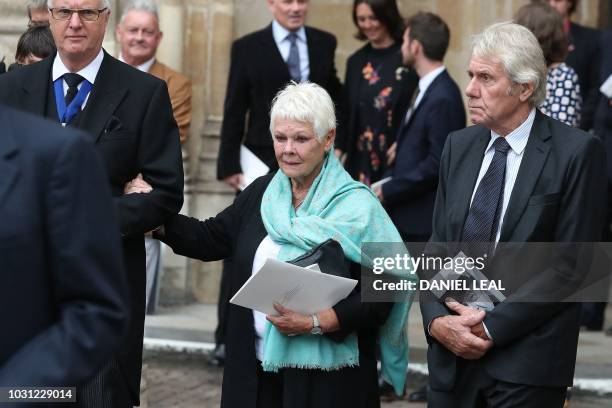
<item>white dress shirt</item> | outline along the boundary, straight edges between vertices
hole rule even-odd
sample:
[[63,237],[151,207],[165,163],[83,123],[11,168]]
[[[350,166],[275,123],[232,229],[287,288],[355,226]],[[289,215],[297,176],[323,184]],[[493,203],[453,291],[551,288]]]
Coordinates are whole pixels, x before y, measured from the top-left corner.
[[[134,67],[143,72],[148,73],[156,58],[154,57],[140,65]],[[123,58],[122,54],[119,55],[119,60],[122,62],[126,63],[126,62]]]
[[[310,71],[309,66],[309,60],[307,40],[304,27],[303,26],[295,32],[297,35],[297,42],[296,42],[299,54],[301,79],[302,82],[308,80]],[[272,31],[275,42],[284,61],[287,61],[290,51],[291,43],[288,37],[290,33],[290,31],[286,29],[275,20],[272,21]]]
[[[93,85],[94,83],[102,63],[104,56],[103,50],[101,49],[98,54],[90,64],[75,73],[80,75]],[[54,82],[65,74],[70,72],[63,63],[58,53],[57,53],[54,60],[52,70],[52,81]],[[63,85],[64,97],[68,90],[68,85],[64,79],[63,81]],[[86,106],[90,94],[88,94],[81,106],[81,110]],[[81,82],[78,86],[79,91],[83,83]]]
[[[252,275],[256,274],[266,262],[268,258],[276,259],[280,250],[280,246],[273,241],[268,234],[261,242],[257,249],[253,260]],[[263,343],[263,339],[267,322],[265,313],[253,310],[254,324],[256,334],[255,347],[257,359],[262,362],[264,357]]]
[[[498,228],[495,242],[497,243],[499,240],[504,218],[517,176],[524,152],[531,130],[535,117],[535,108],[533,108],[524,122],[505,137],[511,148],[507,154],[506,168],[504,190],[502,210],[500,215]],[[492,161],[495,151],[492,146],[495,140],[501,136],[491,131],[491,138],[484,155],[480,170],[474,190],[472,194],[471,202],[472,202],[477,188],[489,167]]]
[[428,88],[435,79],[438,76],[446,69],[444,65],[431,71],[419,79],[418,90],[419,88],[419,94],[418,94],[413,107],[409,107],[404,119],[404,123],[407,123],[411,116],[413,111],[417,108]]

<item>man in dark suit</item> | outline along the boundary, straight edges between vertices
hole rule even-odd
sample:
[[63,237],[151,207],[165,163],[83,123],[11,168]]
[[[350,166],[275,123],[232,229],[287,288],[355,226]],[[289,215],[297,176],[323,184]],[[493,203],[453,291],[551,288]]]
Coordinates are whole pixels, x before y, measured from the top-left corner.
[[309,3],[308,0],[267,0],[274,19],[268,27],[236,40],[232,46],[231,63],[226,96],[217,171],[217,178],[224,181],[238,191],[243,182],[242,170],[240,164],[240,148],[241,142],[272,169],[277,168],[269,127],[269,110],[273,98],[279,90],[291,80],[314,82],[326,89],[337,105],[341,94],[341,85],[337,76],[334,60],[336,45],[336,38],[327,32],[304,26],[305,19]]
[[[80,393],[86,406],[96,406],[108,399],[112,407],[138,406],[139,398],[145,304],[145,255],[143,234],[162,224],[169,214],[178,212],[182,203],[183,172],[177,125],[174,121],[166,84],[162,81],[114,59],[101,48],[110,13],[108,0],[53,0],[51,10],[50,25],[58,51],[53,57],[4,75],[0,79],[0,101],[19,109],[50,118],[67,126],[85,130],[95,145],[105,164],[119,219],[130,299],[132,307],[129,331],[116,358],[94,379],[94,383]],[[139,174],[154,188],[150,194],[124,195],[124,185]]]
[[117,351],[128,324],[128,290],[121,257],[118,229],[115,214],[101,161],[84,134],[71,130],[63,130],[60,126],[0,105],[0,121],[3,127],[0,139],[0,202],[0,269],[2,276],[0,287],[0,323],[3,333],[0,337],[0,387],[17,386],[74,387],[89,379]]
[[[495,270],[498,246],[506,242],[599,242],[604,215],[604,204],[601,199],[606,189],[604,148],[595,137],[542,115],[535,108],[545,96],[546,66],[538,41],[529,30],[511,22],[492,25],[475,38],[468,70],[471,79],[466,90],[471,121],[477,125],[453,133],[447,138],[441,161],[440,180],[435,204],[431,242],[472,244],[485,243],[491,257],[484,270],[486,275]],[[536,295],[556,294],[560,299],[580,285],[584,278],[584,263],[577,267],[569,251],[541,266],[524,259],[500,264],[523,278],[527,270],[529,280],[515,292],[486,311],[476,309],[471,301],[441,303],[433,300],[429,292],[421,293],[421,310],[428,343],[429,385],[429,404],[433,407],[472,407],[479,406],[512,407],[562,407],[567,387],[572,385],[580,321],[580,303],[533,300]],[[430,274],[419,273],[422,279],[431,278]],[[531,298],[531,303],[514,300]],[[449,250],[445,256],[456,255]]]
[[400,128],[395,148],[394,166],[387,175],[392,178],[375,191],[385,205],[392,219],[406,242],[423,242],[428,240],[431,234],[431,221],[438,179],[440,155],[448,133],[465,127],[465,112],[459,88],[450,76],[443,64],[443,59],[449,44],[450,33],[447,25],[439,16],[431,13],[419,13],[408,19],[402,47],[403,61],[405,65],[415,69],[420,79],[412,102],[404,116],[403,124]]
[[578,75],[581,93],[583,100],[580,124],[580,128],[584,130],[590,130],[593,126],[594,117],[598,96],[599,62],[601,50],[599,31],[576,23],[571,21],[571,17],[577,7],[579,0],[548,0],[549,4],[556,9],[563,19],[565,32],[568,37],[569,43],[568,54],[566,58],[566,63],[575,70]]

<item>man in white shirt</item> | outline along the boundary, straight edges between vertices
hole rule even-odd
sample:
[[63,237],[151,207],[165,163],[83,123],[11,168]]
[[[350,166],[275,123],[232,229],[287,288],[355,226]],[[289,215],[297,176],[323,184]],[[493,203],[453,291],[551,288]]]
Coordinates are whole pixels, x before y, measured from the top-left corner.
[[298,82],[307,81],[314,82],[326,89],[337,105],[341,98],[341,85],[337,77],[334,61],[336,45],[336,38],[331,34],[304,25],[309,4],[309,0],[267,0],[273,19],[272,23],[263,29],[247,35],[235,41],[232,46],[230,71],[225,101],[224,119],[221,132],[221,140],[217,170],[217,179],[222,180],[237,191],[243,184],[243,170],[240,165],[240,145],[244,144],[272,170],[278,167],[273,153],[272,140],[269,130],[269,109],[273,98],[279,90],[291,80]]
[[[500,257],[499,247],[505,243],[550,242],[598,242],[600,238],[605,209],[601,198],[606,192],[605,153],[601,144],[595,137],[551,119],[534,109],[546,95],[546,65],[538,41],[528,29],[512,23],[500,23],[489,27],[474,39],[468,73],[471,79],[466,89],[470,119],[477,125],[449,134],[441,157],[440,178],[434,211],[431,242],[448,243],[445,256],[456,256],[449,250],[456,244],[488,259],[483,271],[488,276],[511,276],[515,290],[504,293],[506,299],[483,310],[468,298],[463,303],[438,301],[430,292],[421,292],[421,309],[428,343],[429,387],[428,402],[430,407],[562,407],[567,387],[572,385],[580,320],[580,303],[561,302],[580,286],[585,277],[585,269],[570,251],[562,251],[549,258]],[[421,279],[430,279],[430,274],[420,271]]]

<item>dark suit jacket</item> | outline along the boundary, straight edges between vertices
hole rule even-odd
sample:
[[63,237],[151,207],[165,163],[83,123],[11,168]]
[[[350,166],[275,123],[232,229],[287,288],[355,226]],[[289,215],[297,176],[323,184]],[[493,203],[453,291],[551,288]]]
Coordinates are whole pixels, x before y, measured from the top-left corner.
[[[262,240],[268,235],[262,220],[260,209],[262,197],[274,173],[259,178],[240,194],[234,203],[213,218],[203,221],[179,215],[173,216],[165,226],[165,235],[162,239],[178,254],[206,261],[212,261],[232,257],[231,269],[228,275],[231,297],[235,294],[250,277],[255,253]],[[344,403],[340,406],[379,407],[375,351],[377,328],[385,322],[393,303],[361,303],[359,285],[351,295],[334,306],[341,326],[341,331],[326,334],[335,341],[342,341],[350,333],[357,332],[359,343],[360,365],[358,369],[346,369],[338,371],[341,375],[330,377],[321,376],[319,380],[304,374],[304,370],[292,370],[290,383],[284,383],[292,393],[305,393],[313,386],[307,381],[334,381],[323,388],[338,391],[329,397]],[[257,400],[257,364],[255,350],[255,334],[252,310],[231,304],[228,308],[226,340],[226,356],[221,407],[226,408],[255,408]],[[352,263],[351,272],[352,278],[359,280],[361,275],[361,266]],[[316,396],[310,395],[306,398],[323,398],[326,393]]]
[[[368,53],[373,47],[368,43],[353,54],[348,58],[346,67],[344,93],[345,95],[344,99],[345,107],[343,111],[344,116],[341,120],[344,130],[341,134],[336,137],[335,146],[348,154],[347,167],[349,167],[351,157],[357,141],[358,135],[358,114],[360,98],[359,93],[363,79],[362,70],[367,61]],[[394,136],[396,135],[409,104],[412,95],[418,84],[418,77],[413,69],[402,72],[402,81],[399,86],[400,95],[395,100],[395,104],[393,108],[392,124],[391,128]],[[396,56],[398,65],[401,66],[402,57],[401,52],[398,47],[398,52]]]
[[[182,203],[183,173],[178,131],[173,115],[166,84],[160,80],[119,61],[106,53],[84,111],[75,119],[80,129],[86,131],[104,162],[118,215],[123,242],[123,248],[132,304],[131,324],[128,336],[120,352],[120,367],[130,387],[134,402],[138,401],[141,363],[142,342],[144,327],[145,283],[145,255],[143,234],[162,224],[170,214],[178,212]],[[20,68],[0,77],[0,101],[19,109],[41,116],[48,115],[57,121],[57,117],[50,78],[54,56],[38,63]],[[124,184],[132,179],[140,172],[153,188],[152,193],[123,195]]]
[[[396,157],[394,165],[387,174],[393,179],[382,186],[384,203],[392,220],[403,236],[410,235],[430,236],[431,232],[431,222],[439,173],[440,159],[445,140],[450,132],[464,128],[466,124],[465,111],[460,90],[445,69],[434,80],[427,89],[415,111],[411,115],[408,123],[401,127],[398,135]],[[406,108],[401,115],[402,121],[406,113]]]
[[0,267],[1,274],[0,295],[0,386],[74,386],[82,383],[95,373],[118,349],[128,324],[128,291],[121,256],[117,222],[101,161],[85,135],[79,132],[63,130],[56,124],[0,106],[0,122],[3,128],[0,143]]
[[[272,101],[277,92],[291,80],[288,68],[279,51],[272,34],[272,25],[264,29],[247,35],[235,41],[232,46],[231,63],[225,100],[224,117],[221,132],[221,141],[217,165],[217,178],[221,179],[241,172],[239,151],[244,139],[244,144],[272,169],[278,168],[272,146],[272,138],[269,130],[270,122],[269,113]],[[334,36],[326,32],[306,26],[306,33],[310,66],[309,80],[325,88],[337,105],[340,100],[342,88],[336,73],[334,61],[336,45],[336,40]]]
[[602,49],[600,46],[600,35],[597,30],[571,22],[569,33],[570,51],[566,58],[566,63],[574,69],[578,75],[583,101],[582,107],[580,128],[587,131],[593,127],[594,114],[598,98],[598,89],[599,85],[598,80],[600,54]]
[[[606,191],[605,166],[605,154],[600,142],[595,137],[550,118],[537,111],[536,116],[504,218],[501,231],[500,246],[505,242],[596,242],[600,240],[604,211],[603,197]],[[572,385],[580,320],[580,303],[533,302],[525,303],[504,301],[488,312],[484,321],[495,343],[483,358],[484,367],[493,378],[511,383],[541,386],[563,387]],[[431,242],[451,243],[460,241],[471,198],[484,155],[484,151],[490,140],[490,131],[482,126],[474,126],[450,134],[446,142],[441,160],[440,179],[435,206]],[[563,253],[542,268],[527,261],[515,260],[506,266],[517,273],[528,272],[530,279],[527,286],[528,294],[575,290],[584,278],[584,270],[573,266],[573,262]],[[426,333],[429,344],[428,361],[431,387],[438,390],[451,390],[454,385],[459,359]],[[451,314],[445,306],[427,299],[420,304],[425,328],[437,317]],[[490,262],[497,260],[497,252]]]

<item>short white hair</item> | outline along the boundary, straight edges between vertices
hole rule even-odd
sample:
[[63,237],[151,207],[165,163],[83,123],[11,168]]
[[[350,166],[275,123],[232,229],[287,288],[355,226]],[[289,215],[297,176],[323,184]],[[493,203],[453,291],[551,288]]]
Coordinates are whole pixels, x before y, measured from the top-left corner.
[[122,23],[129,12],[134,11],[144,11],[153,14],[157,22],[159,23],[159,19],[158,8],[156,4],[153,0],[130,0],[124,8],[121,16],[120,21]]
[[[100,0],[101,4],[101,8],[106,8],[110,10],[111,9],[111,5],[110,0]],[[49,8],[53,8],[53,0],[47,0],[47,7]]]
[[472,57],[483,58],[500,61],[508,77],[512,82],[520,84],[533,83],[534,90],[528,101],[533,106],[537,106],[546,99],[546,89],[547,67],[542,49],[536,37],[530,30],[523,26],[512,22],[504,22],[491,25],[481,33],[473,37],[472,44]]
[[275,124],[276,118],[288,119],[311,124],[315,134],[319,142],[323,142],[326,135],[332,130],[336,128],[336,118],[334,104],[329,94],[319,85],[309,82],[296,83],[292,81],[285,88],[278,92],[273,100],[270,115],[270,131],[274,139]]

